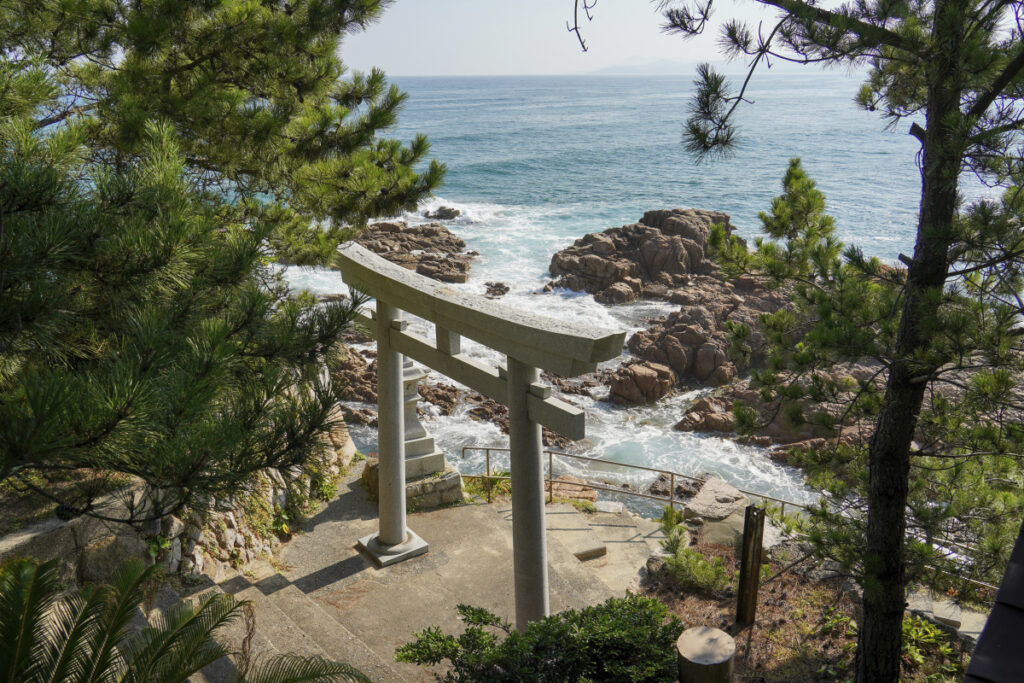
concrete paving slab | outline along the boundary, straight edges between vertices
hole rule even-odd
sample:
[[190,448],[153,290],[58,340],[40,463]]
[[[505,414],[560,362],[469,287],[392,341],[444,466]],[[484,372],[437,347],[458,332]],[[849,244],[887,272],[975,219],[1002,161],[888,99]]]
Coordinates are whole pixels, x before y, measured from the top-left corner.
[[988,619],[988,614],[969,610],[962,610],[962,620],[958,632],[959,637],[972,645],[976,644]]
[[[279,554],[285,580],[308,597],[408,681],[434,680],[427,669],[393,662],[395,648],[413,639],[413,633],[436,624],[449,633],[461,633],[463,627],[454,608],[460,603],[484,607],[510,622],[515,618],[510,506],[468,505],[409,514],[408,525],[431,545],[427,554],[381,569],[354,547],[357,539],[377,529],[376,512],[363,489],[353,481],[344,481],[339,488],[341,495],[312,520],[306,532],[296,536]],[[552,533],[548,538],[550,599],[552,612],[599,603],[613,595],[610,589],[595,578]]]
[[663,552],[661,541],[665,539],[665,535],[661,529],[660,521],[639,517],[631,516],[633,522],[642,536],[649,549],[650,553],[655,554],[659,554]]
[[[570,504],[564,503],[552,503],[545,506],[546,528],[550,537],[554,538],[559,542],[581,561],[588,560],[603,556],[607,551],[605,545],[593,532],[587,520],[587,516]],[[511,507],[505,506],[502,511],[511,521]]]
[[585,564],[618,596],[624,596],[627,590],[637,591],[639,589],[640,569],[645,567],[650,551],[645,534],[640,531],[629,514],[615,514],[599,512],[586,517],[593,532],[607,548],[607,554],[601,558],[589,561]]

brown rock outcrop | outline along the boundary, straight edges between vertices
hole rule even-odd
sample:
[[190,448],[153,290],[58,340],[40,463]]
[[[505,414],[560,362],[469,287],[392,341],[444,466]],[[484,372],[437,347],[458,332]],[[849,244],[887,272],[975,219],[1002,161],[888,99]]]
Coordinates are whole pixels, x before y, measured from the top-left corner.
[[426,401],[437,407],[442,415],[449,416],[453,414],[458,404],[460,396],[462,392],[454,385],[444,384],[429,384],[421,383],[418,388],[419,395]]
[[756,411],[760,425],[752,436],[744,437],[745,441],[760,446],[778,445],[771,453],[775,459],[785,462],[792,447],[801,451],[815,450],[834,442],[836,431],[821,424],[832,424],[841,429],[839,437],[842,442],[850,444],[862,443],[872,431],[870,421],[860,421],[847,414],[846,408],[852,399],[856,381],[866,381],[875,376],[876,369],[862,364],[850,367],[837,367],[830,373],[834,379],[846,383],[851,389],[826,400],[819,401],[803,400],[798,403],[802,418],[795,421],[789,416],[789,411],[782,411],[777,401],[762,401],[758,391],[751,389],[747,380],[734,383],[694,402],[674,428],[681,431],[714,432],[732,432],[736,429],[732,406],[737,402]]
[[622,365],[612,375],[610,387],[610,397],[613,403],[627,405],[648,403],[661,398],[671,391],[676,381],[675,373],[667,366],[659,363],[645,362],[635,362]]
[[[675,485],[674,499],[678,501],[684,501],[696,495],[699,490],[701,483],[677,477]],[[647,492],[653,495],[662,496],[668,498],[671,490],[671,476],[664,474],[660,474],[657,479],[648,486]]]
[[376,361],[369,362],[356,350],[346,348],[339,354],[338,358],[332,361],[330,368],[333,383],[342,388],[341,398],[345,400],[376,404],[377,400],[376,383]]
[[[715,265],[704,255],[711,224],[720,222],[731,235],[732,226],[726,213],[695,209],[673,209],[646,212],[638,223],[587,235],[554,255],[549,268],[556,286],[593,293],[598,301],[609,303],[622,303],[634,300],[650,286],[661,285],[667,294],[669,288],[683,283],[687,274],[707,274],[713,272]],[[649,289],[647,295],[656,295],[660,290]]]
[[677,313],[653,320],[648,328],[632,336],[627,344],[630,351],[641,359],[670,367],[680,381],[695,381],[714,386],[726,385],[736,377],[739,369],[730,355],[729,323],[743,323],[751,330],[749,356],[740,360],[758,363],[764,348],[764,338],[758,326],[759,317],[788,305],[788,296],[783,292],[766,289],[759,278],[744,275],[732,281],[726,280],[705,253],[712,224],[721,224],[730,235],[733,229],[728,214],[713,211],[672,209],[648,212],[635,224],[585,236],[553,256],[549,270],[558,278],[550,284],[594,293],[595,300],[604,303],[627,303],[642,297],[664,299],[682,307]]
[[465,252],[465,242],[439,223],[410,226],[404,221],[373,223],[356,238],[356,242],[394,263],[425,276],[444,282],[458,283],[467,282],[470,262],[477,252]]
[[494,299],[499,298],[510,291],[510,287],[506,284],[502,282],[485,282],[486,291],[485,295],[487,298]]
[[730,335],[727,328],[730,323],[745,324],[750,330],[749,357],[743,360],[755,364],[761,361],[765,347],[765,340],[758,323],[761,315],[779,310],[789,304],[786,294],[778,290],[769,290],[757,283],[744,282],[745,290],[741,292],[735,284],[716,276],[690,276],[685,286],[672,290],[669,301],[681,306],[679,311],[652,320],[647,329],[636,333],[626,342],[629,350],[642,359],[668,365],[682,381],[692,380],[713,386],[721,386],[735,380],[739,369],[730,354]]

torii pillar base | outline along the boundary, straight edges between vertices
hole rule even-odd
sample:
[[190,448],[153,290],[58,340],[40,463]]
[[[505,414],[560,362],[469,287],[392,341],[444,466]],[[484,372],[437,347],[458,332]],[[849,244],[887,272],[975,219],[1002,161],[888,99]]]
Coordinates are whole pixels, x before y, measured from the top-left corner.
[[411,530],[407,530],[407,537],[404,543],[389,546],[381,544],[377,534],[372,534],[359,539],[357,547],[367,553],[379,567],[385,567],[425,553],[429,550],[429,544]]

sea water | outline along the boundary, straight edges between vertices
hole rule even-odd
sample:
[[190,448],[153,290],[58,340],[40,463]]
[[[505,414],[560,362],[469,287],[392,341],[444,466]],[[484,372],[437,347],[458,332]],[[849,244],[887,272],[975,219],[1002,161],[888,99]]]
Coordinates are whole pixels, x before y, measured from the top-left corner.
[[[449,166],[444,187],[404,220],[423,223],[422,211],[445,205],[460,209],[462,216],[445,224],[478,252],[463,290],[482,295],[487,281],[503,281],[512,289],[501,301],[508,306],[629,333],[643,328],[645,320],[675,309],[664,302],[643,302],[618,306],[598,305],[590,295],[565,291],[542,295],[551,255],[585,234],[636,222],[647,209],[690,207],[726,211],[743,238],[759,234],[759,214],[781,190],[781,181],[790,159],[798,156],[827,198],[827,210],[835,216],[839,237],[888,262],[912,251],[920,187],[917,140],[907,134],[909,121],[888,129],[880,116],[858,109],[852,101],[861,79],[857,74],[811,72],[765,73],[753,81],[738,111],[740,142],[731,157],[696,163],[680,143],[692,85],[690,77],[658,76],[464,77],[396,78],[409,97],[393,135],[406,140],[419,131],[431,139],[431,155]],[[773,463],[762,450],[716,436],[678,432],[672,429],[699,391],[683,392],[646,407],[619,407],[602,400],[571,397],[586,410],[588,438],[574,448],[581,454],[695,475],[715,471],[740,488],[798,502],[815,499],[798,471]],[[464,447],[507,446],[507,439],[493,424],[472,420],[463,405],[449,418],[432,413],[425,423],[453,464],[465,472],[480,472],[485,465],[482,451],[461,454]],[[322,293],[344,291],[338,272],[292,267],[285,272],[292,285]],[[376,451],[376,431],[357,427],[353,433],[362,451]],[[493,365],[502,360],[496,353],[469,342],[463,344],[468,353]],[[964,178],[965,197],[995,196],[971,178]],[[607,473],[604,477],[641,486],[651,475]]]

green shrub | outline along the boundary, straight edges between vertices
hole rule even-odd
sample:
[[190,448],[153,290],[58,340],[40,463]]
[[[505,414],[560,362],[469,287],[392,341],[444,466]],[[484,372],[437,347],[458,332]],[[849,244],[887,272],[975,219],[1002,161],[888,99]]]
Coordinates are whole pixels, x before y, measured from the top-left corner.
[[676,680],[676,658],[674,644],[684,627],[658,600],[630,594],[624,598],[613,598],[602,604],[579,610],[569,610],[530,624],[524,632],[513,631],[511,625],[484,609],[459,604],[458,611],[466,626],[464,633],[457,637],[442,633],[437,625],[415,634],[416,640],[397,649],[397,660],[430,666],[449,660],[452,668],[437,679],[449,683],[492,683],[529,681],[654,682]]
[[686,530],[682,525],[684,517],[682,510],[677,510],[670,506],[665,506],[660,521],[660,528],[665,535],[665,539],[661,540],[660,544],[670,556],[674,556],[680,547],[685,545],[687,538]]
[[674,555],[666,558],[666,565],[669,575],[681,588],[696,590],[704,593],[713,594],[721,592],[730,584],[730,577],[724,566],[721,558],[715,557],[710,561],[698,552],[689,548],[679,546]]
[[902,627],[903,639],[901,654],[904,671],[917,671],[931,681],[960,681],[964,673],[964,666],[959,654],[952,644],[950,635],[934,624],[918,616],[903,619]]

